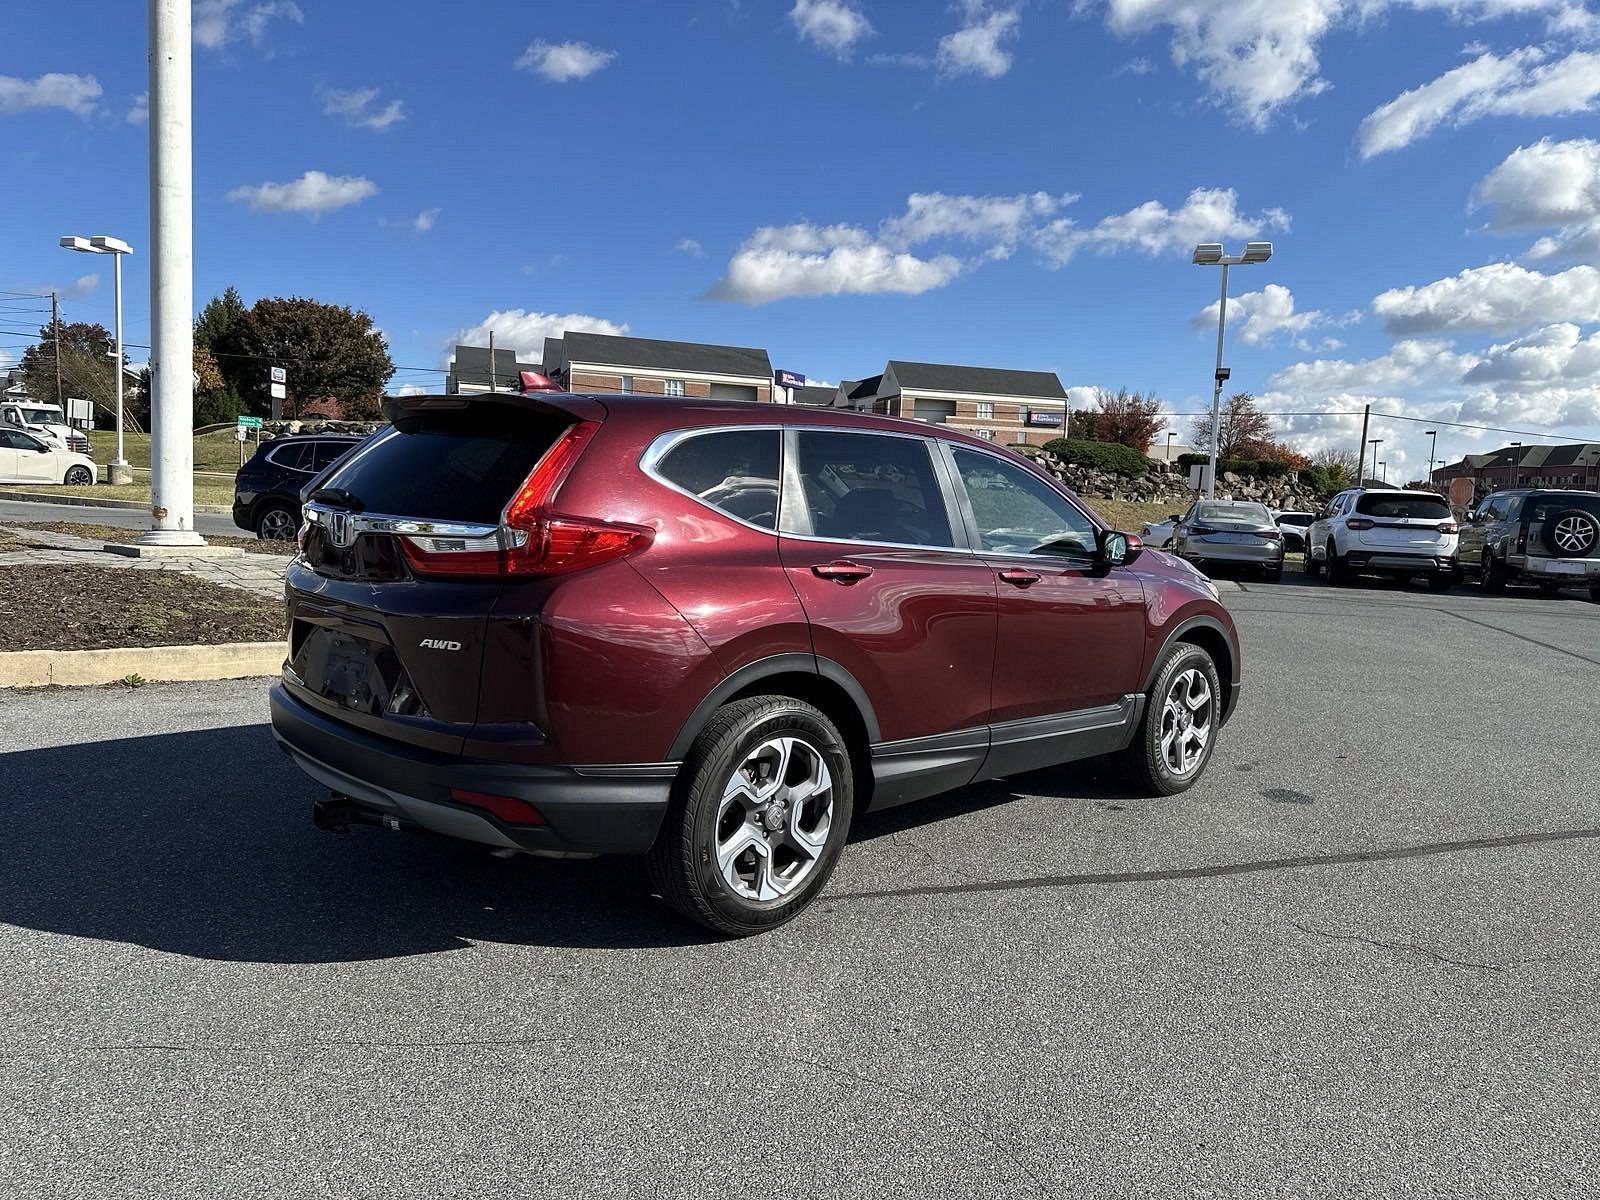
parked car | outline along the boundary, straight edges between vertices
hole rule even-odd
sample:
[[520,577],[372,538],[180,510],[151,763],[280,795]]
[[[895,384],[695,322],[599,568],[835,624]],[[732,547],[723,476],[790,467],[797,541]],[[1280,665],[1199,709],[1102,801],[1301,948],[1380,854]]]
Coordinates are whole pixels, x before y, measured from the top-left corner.
[[1461,531],[1458,556],[1464,570],[1475,570],[1478,584],[1486,591],[1499,592],[1510,582],[1531,582],[1551,591],[1567,585],[1588,585],[1590,598],[1600,602],[1600,492],[1520,489],[1493,493],[1481,502]]
[[59,444],[13,427],[0,427],[0,483],[87,486],[97,482],[97,470],[93,460],[86,455],[67,450]]
[[29,400],[25,402],[7,402],[0,405],[0,428],[13,428],[29,433],[61,449],[92,458],[92,446],[86,434],[70,425],[61,407],[54,404],[40,403]]
[[1315,517],[1315,513],[1294,511],[1282,511],[1274,514],[1275,521],[1284,538],[1285,552],[1303,552],[1305,548],[1305,536]]
[[1164,520],[1145,523],[1141,529],[1140,538],[1145,544],[1164,548],[1169,546],[1176,526],[1182,519],[1181,514],[1173,514]]
[[301,490],[362,440],[359,436],[340,434],[313,434],[282,437],[260,443],[253,457],[237,473],[232,515],[235,525],[265,540],[294,540],[301,521]]
[[1281,579],[1284,562],[1284,537],[1264,505],[1251,501],[1201,500],[1194,503],[1177,524],[1173,532],[1173,553],[1195,565],[1245,565],[1258,567],[1271,579]]
[[318,481],[305,506],[302,549],[287,569],[289,658],[270,699],[275,737],[296,763],[333,793],[313,810],[325,828],[364,823],[439,833],[508,851],[563,855],[641,853],[659,895],[683,914],[725,934],[753,934],[795,916],[824,886],[856,817],[975,782],[1115,752],[1146,793],[1175,794],[1198,780],[1234,707],[1241,674],[1238,636],[1212,585],[1190,567],[1104,525],[1053,477],[1019,456],[958,432],[837,410],[653,397],[495,394],[386,399],[391,423]]
[[1336,494],[1310,527],[1307,535],[1306,572],[1315,576],[1325,570],[1331,584],[1349,584],[1357,574],[1376,574],[1402,578],[1425,577],[1433,590],[1446,590],[1461,577],[1457,558],[1458,526],[1445,499],[1436,493],[1419,490],[1372,488],[1352,488]]

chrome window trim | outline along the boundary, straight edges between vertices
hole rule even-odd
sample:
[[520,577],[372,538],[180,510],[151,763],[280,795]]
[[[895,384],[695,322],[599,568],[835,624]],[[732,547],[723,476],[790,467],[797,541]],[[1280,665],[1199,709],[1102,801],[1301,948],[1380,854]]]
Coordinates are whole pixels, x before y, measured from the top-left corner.
[[[777,536],[781,525],[784,495],[783,488],[785,450],[784,427],[776,424],[761,423],[693,427],[671,431],[658,435],[645,450],[639,461],[641,471],[657,483],[693,501],[701,507],[746,528],[771,536]],[[668,453],[679,445],[697,436],[734,432],[756,432],[769,431],[779,442],[779,506],[775,516],[775,526],[770,528],[756,524],[707,502],[704,498],[680,486],[660,473],[659,464]]]

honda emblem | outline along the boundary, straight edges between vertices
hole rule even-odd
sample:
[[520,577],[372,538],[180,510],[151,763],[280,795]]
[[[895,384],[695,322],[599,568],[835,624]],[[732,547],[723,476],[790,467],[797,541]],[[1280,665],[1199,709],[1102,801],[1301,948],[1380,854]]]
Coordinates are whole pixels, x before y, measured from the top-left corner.
[[351,515],[347,512],[329,512],[328,517],[328,524],[330,540],[336,548],[348,548],[354,543],[354,525]]

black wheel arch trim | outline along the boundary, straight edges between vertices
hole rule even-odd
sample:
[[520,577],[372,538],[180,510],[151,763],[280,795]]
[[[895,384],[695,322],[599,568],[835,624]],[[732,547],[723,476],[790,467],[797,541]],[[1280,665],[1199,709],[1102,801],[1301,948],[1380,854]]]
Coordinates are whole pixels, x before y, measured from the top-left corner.
[[815,675],[840,687],[851,700],[864,727],[868,744],[879,742],[879,727],[874,710],[864,688],[846,669],[829,659],[807,652],[792,652],[767,657],[747,664],[726,675],[694,709],[683,725],[668,752],[668,759],[682,760],[716,711],[732,697],[764,679],[793,674]]
[[[1166,654],[1176,642],[1183,640],[1185,634],[1197,628],[1206,628],[1220,635],[1229,649],[1228,675],[1223,679],[1224,691],[1230,699],[1225,716],[1230,715],[1233,707],[1231,699],[1235,697],[1241,682],[1238,659],[1238,649],[1236,640],[1216,617],[1206,614],[1199,614],[1181,621],[1169,632],[1158,651],[1154,656],[1141,685],[1140,691],[1147,694],[1153,685]],[[1217,664],[1220,672],[1224,664]]]

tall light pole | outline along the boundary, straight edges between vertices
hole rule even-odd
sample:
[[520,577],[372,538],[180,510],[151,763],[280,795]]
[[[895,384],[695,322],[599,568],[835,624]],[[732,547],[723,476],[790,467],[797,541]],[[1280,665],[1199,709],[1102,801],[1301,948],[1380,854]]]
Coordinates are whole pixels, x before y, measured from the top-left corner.
[[1386,484],[1386,461],[1379,461],[1377,465],[1380,481]]
[[124,442],[124,401],[122,295],[122,256],[133,253],[131,246],[121,239],[105,236],[86,238],[78,236],[64,236],[59,238],[59,245],[75,251],[98,254],[112,254],[114,261],[114,356],[116,363],[116,449],[115,458],[108,463],[108,481],[114,485],[124,485],[132,482],[131,468],[125,457]]
[[1520,486],[1519,474],[1521,457],[1520,450],[1523,444],[1519,441],[1515,441],[1508,444],[1512,451],[1509,466],[1509,482],[1508,486],[1514,488]]
[[[1369,439],[1369,444],[1373,446],[1372,455],[1372,460],[1374,464],[1374,472],[1375,474],[1378,461],[1377,456],[1379,452],[1378,447],[1382,444],[1384,439]],[[1364,486],[1364,481],[1358,480],[1358,486]]]
[[1223,384],[1231,373],[1222,364],[1224,344],[1229,270],[1231,266],[1265,262],[1273,256],[1272,242],[1254,241],[1247,243],[1242,254],[1229,256],[1220,243],[1205,243],[1196,246],[1192,258],[1194,265],[1220,265],[1222,269],[1217,344],[1211,417],[1211,430],[1206,480],[1206,497],[1214,500],[1220,432],[1220,396]]
[[1433,478],[1434,463],[1436,459],[1436,450],[1437,430],[1423,431],[1431,438],[1427,480],[1430,489],[1434,483]]
[[1167,440],[1165,457],[1168,465],[1172,463],[1172,455],[1171,453],[1173,441],[1177,432],[1169,430],[1166,435]]
[[149,137],[150,161],[152,362],[151,367],[151,528],[138,541],[147,546],[204,546],[193,524],[193,273],[191,0],[149,0]]

